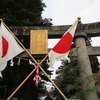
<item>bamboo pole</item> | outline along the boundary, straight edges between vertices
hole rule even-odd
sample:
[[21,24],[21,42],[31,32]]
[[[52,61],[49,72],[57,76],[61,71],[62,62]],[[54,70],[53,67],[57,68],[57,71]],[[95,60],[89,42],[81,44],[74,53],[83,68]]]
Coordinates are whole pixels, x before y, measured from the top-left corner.
[[[42,71],[42,73],[43,71],[47,78],[48,78],[58,91],[63,97],[65,100],[68,100],[66,97],[57,86],[49,77],[47,74],[40,65],[41,65],[43,61],[47,58],[48,54],[46,55],[42,61],[38,64],[36,60],[34,58],[30,53],[23,45],[17,38],[13,33],[6,25],[4,22],[3,22],[6,28],[7,28],[10,33],[12,33],[12,34],[14,37],[23,48],[29,55],[35,63],[39,66]],[[24,80],[16,89],[7,99],[8,100],[10,100],[13,96],[22,86],[34,72],[36,69],[37,68],[33,69],[33,70]]]
[[48,56],[48,53],[41,61],[39,64],[41,65]]
[[65,100],[68,100],[66,97],[58,87],[52,80],[52,79],[49,78],[49,77],[42,67],[40,66],[45,59],[46,59],[48,55],[48,53],[38,65],[42,71],[45,75],[50,81],[58,91],[62,96]]
[[40,65],[41,65],[43,61],[47,58],[48,54],[47,54],[39,64],[38,62],[38,66],[42,71],[49,80],[54,86],[62,96],[64,99],[64,100],[68,100],[66,97],[58,87],[52,80],[53,79],[50,79],[48,75]]
[[[38,64],[36,60],[34,58],[30,53],[24,46],[17,38],[14,34],[4,22],[3,23],[4,25],[13,36],[22,47],[29,55],[36,64]],[[33,69],[33,70],[24,80],[15,90],[7,99],[8,100],[10,100],[13,96],[22,86],[29,78],[34,72],[36,69],[37,68]]]
[[58,87],[49,77],[42,67],[39,65],[40,68],[45,75],[50,81],[58,91],[62,96],[64,99],[64,100],[68,100],[66,97],[61,91]]
[[13,36],[17,41],[23,48],[29,55],[33,60],[36,64],[38,64],[36,60],[34,58],[30,53],[24,46],[18,39],[14,34],[8,27],[3,21],[3,23],[4,25]]
[[22,82],[15,90],[7,99],[8,100],[10,100],[13,96],[23,85],[29,78],[34,72],[36,69],[35,67],[31,72]]
[[43,61],[47,58],[48,55],[48,53],[38,65],[39,67],[45,75],[50,81],[58,91],[62,96],[65,100],[68,100],[66,97],[61,91],[58,87],[52,80],[53,79],[50,79],[48,75],[40,65],[41,65]]

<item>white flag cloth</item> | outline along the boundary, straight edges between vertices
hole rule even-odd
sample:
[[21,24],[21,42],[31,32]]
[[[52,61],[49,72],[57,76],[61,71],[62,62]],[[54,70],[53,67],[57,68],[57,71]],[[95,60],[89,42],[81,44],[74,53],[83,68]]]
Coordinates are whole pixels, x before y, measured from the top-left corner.
[[55,63],[56,59],[57,61],[61,60],[65,60],[65,59],[69,61],[70,59],[68,57],[69,52],[72,44],[72,42],[76,29],[79,19],[77,19],[73,25],[68,29],[59,41],[51,50],[48,55],[49,55],[50,66],[52,67]]
[[19,54],[24,51],[17,42],[12,35],[7,29],[4,25],[2,21],[1,23],[0,28],[0,76],[1,74],[2,76],[1,71],[3,71],[7,65],[7,61],[11,60],[13,58]]

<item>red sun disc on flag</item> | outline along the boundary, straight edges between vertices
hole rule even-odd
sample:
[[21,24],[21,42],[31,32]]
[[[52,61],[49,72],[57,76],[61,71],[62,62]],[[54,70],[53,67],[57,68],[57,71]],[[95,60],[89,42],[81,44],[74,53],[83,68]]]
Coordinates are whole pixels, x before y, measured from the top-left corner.
[[8,42],[2,35],[2,58],[5,57],[8,51]]
[[65,34],[61,39],[54,47],[52,50],[57,53],[64,54],[62,53],[66,53],[70,50],[73,38],[71,34],[69,32]]

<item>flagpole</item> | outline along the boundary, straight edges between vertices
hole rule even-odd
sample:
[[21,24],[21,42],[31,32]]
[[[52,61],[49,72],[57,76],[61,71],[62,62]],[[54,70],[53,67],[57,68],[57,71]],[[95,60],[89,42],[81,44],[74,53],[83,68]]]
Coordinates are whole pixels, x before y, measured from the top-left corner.
[[34,72],[36,70],[36,66],[34,69],[34,70],[31,71],[31,72],[22,82],[15,90],[7,99],[8,100],[10,100],[13,96],[22,86],[29,78]]
[[68,100],[66,97],[58,87],[52,80],[52,79],[49,78],[49,77],[42,67],[40,66],[47,57],[49,55],[47,54],[40,63],[38,63],[39,68],[40,68],[45,75],[54,86],[62,96],[65,100]]
[[[68,100],[65,96],[60,90],[55,83],[51,80],[47,74],[40,65],[40,63],[41,65],[43,61],[47,58],[48,54],[46,55],[42,61],[38,64],[38,63],[30,53],[24,46],[17,38],[14,34],[7,26],[4,22],[3,22],[5,26],[8,30],[14,37],[23,48],[29,55],[36,64],[39,65],[39,66],[42,71],[42,73],[43,71],[46,76],[51,82],[59,92],[63,97],[65,100]],[[16,89],[7,99],[8,100],[10,100],[13,96],[22,86],[34,72],[36,69],[37,68],[33,69],[33,70],[25,79]]]
[[[14,34],[3,21],[4,26],[8,29],[8,30],[14,37],[17,41],[23,48],[29,55],[36,64],[38,65],[37,61],[36,61],[32,55],[30,53],[24,46],[17,38]],[[6,99],[9,100],[13,97],[13,96],[22,86],[29,78],[34,72],[36,69],[35,67],[32,71],[24,80],[15,90],[16,91],[12,91],[14,92]],[[1,19],[0,21],[2,21]]]
[[64,99],[64,100],[68,100],[66,97],[61,91],[58,87],[52,80],[52,79],[49,78],[49,77],[42,67],[39,65],[40,68],[45,75],[50,81],[58,91],[60,93]]
[[30,53],[24,46],[18,39],[14,34],[3,21],[4,26],[8,29],[8,30],[14,37],[23,48],[29,55],[36,64],[38,64],[36,60],[34,58]]
[[48,54],[46,54],[46,55],[39,64],[41,65],[48,56]]
[[[23,48],[29,55],[36,64],[38,65],[38,63],[30,53],[24,46],[17,38],[14,34],[4,22],[3,23],[4,25],[8,30],[14,37]],[[36,69],[37,68],[33,69],[33,70],[24,80],[15,90],[7,99],[8,100],[10,100],[13,96],[22,86],[28,79],[34,72]],[[46,55],[42,61],[39,63],[42,64],[42,62],[46,59],[48,55]],[[1,19],[0,21],[2,21]]]
[[54,86],[62,96],[64,99],[64,100],[68,100],[66,97],[58,87],[52,80],[53,79],[50,79],[48,75],[40,65],[41,65],[46,58],[47,58],[48,54],[47,54],[39,64],[38,62],[38,66],[42,71],[49,80]]
[[54,86],[62,96],[65,100],[68,100],[66,97],[58,87],[52,80],[53,79],[50,79],[48,75],[40,65],[41,65],[46,58],[47,58],[48,55],[48,53],[38,65],[39,67],[45,75]]

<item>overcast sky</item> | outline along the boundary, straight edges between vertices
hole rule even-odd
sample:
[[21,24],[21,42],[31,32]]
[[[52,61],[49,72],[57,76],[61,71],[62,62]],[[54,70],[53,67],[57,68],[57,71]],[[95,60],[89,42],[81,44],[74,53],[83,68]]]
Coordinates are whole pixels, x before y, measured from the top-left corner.
[[53,22],[52,20],[53,25],[66,25],[73,24],[73,23],[79,15],[82,18],[82,20],[81,18],[82,23],[89,23],[96,22],[100,21],[100,0],[44,0],[42,1],[46,4],[47,8],[43,9],[45,10],[43,13],[43,18],[52,18]]
[[[52,21],[53,25],[69,25],[74,23],[74,22],[77,18],[79,15],[81,18],[81,20],[83,24],[86,23],[100,22],[100,0],[43,0],[43,1],[46,5],[47,6],[44,10],[42,15],[44,19],[45,18],[52,18]],[[100,46],[100,37],[96,37],[98,38],[91,39],[93,40],[92,44],[95,46]]]

